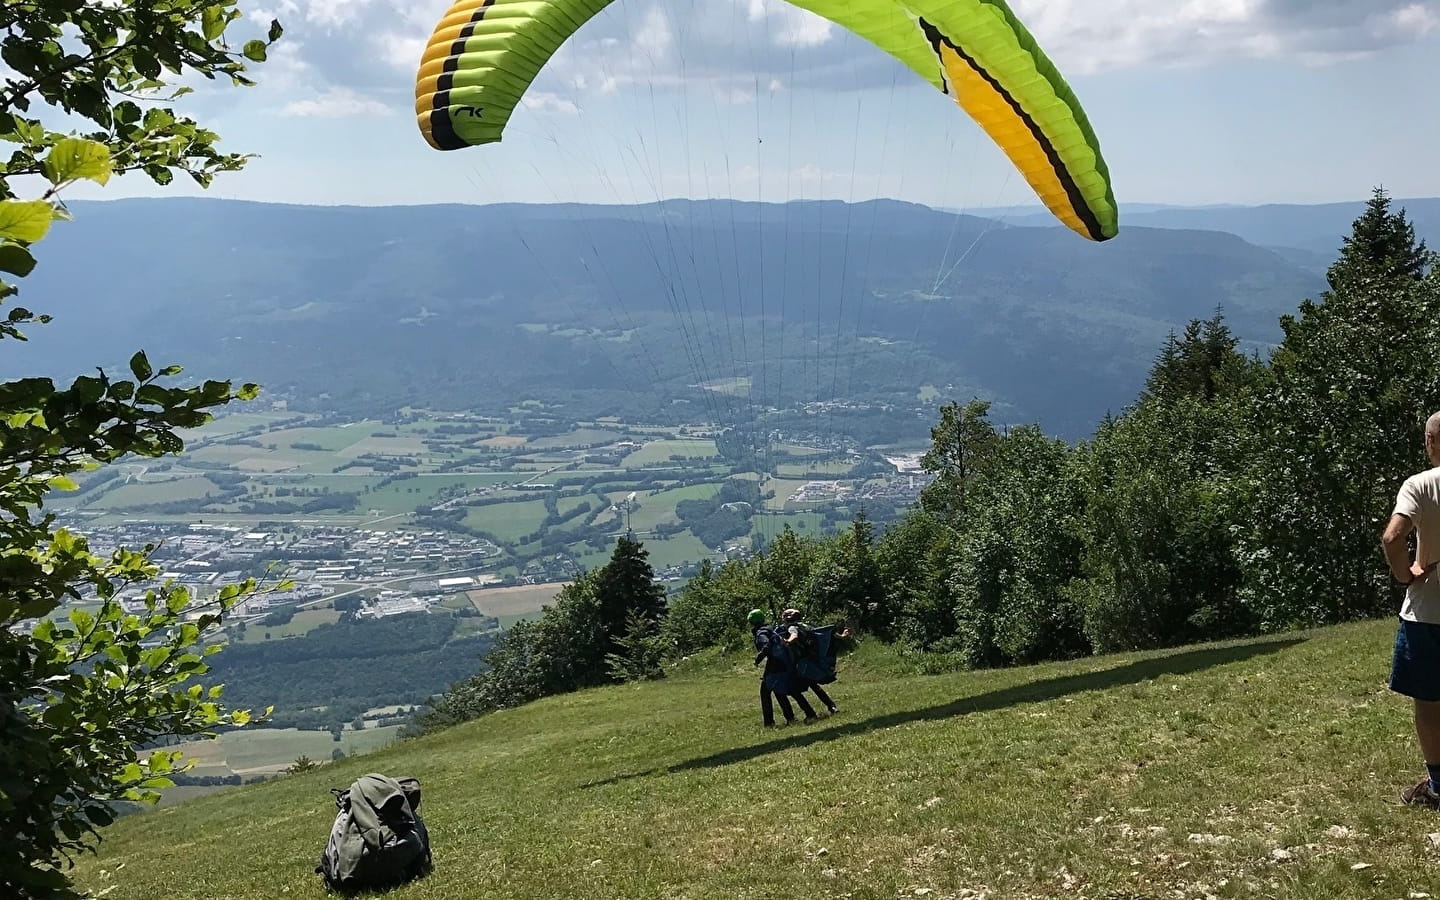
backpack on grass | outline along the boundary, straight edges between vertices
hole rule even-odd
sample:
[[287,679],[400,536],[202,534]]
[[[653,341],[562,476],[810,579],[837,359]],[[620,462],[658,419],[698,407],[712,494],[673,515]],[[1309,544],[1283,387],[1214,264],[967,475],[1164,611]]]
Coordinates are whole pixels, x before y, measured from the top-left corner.
[[354,781],[348,789],[331,789],[338,810],[316,873],[322,874],[328,888],[347,892],[366,888],[394,886],[417,877],[429,869],[432,861],[428,833],[418,813],[421,796],[419,781],[413,778],[394,779],[372,772]]

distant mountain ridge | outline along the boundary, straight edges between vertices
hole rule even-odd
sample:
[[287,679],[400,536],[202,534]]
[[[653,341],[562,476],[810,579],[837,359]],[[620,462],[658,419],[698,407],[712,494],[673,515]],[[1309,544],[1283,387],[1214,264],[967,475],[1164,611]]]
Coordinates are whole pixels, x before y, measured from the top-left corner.
[[[1160,210],[1124,217],[1121,236],[1103,245],[1082,241],[1052,221],[1028,227],[891,200],[773,204],[720,200],[674,200],[640,206],[544,204],[324,207],[194,198],[74,202],[75,221],[60,224],[37,250],[41,264],[23,286],[22,303],[58,317],[0,362],[5,377],[40,371],[61,375],[121,362],[142,345],[156,362],[180,362],[199,375],[252,378],[302,404],[360,411],[416,402],[438,405],[505,404],[539,394],[600,406],[621,402],[721,419],[754,415],[758,408],[848,399],[903,408],[928,384],[944,399],[991,398],[1007,421],[1038,421],[1054,434],[1087,434],[1103,414],[1131,402],[1165,333],[1222,305],[1235,332],[1258,346],[1278,338],[1277,317],[1323,290],[1323,278],[1300,251],[1276,252],[1221,230],[1140,225],[1150,216],[1243,216],[1243,210]],[[1342,215],[1327,207],[1288,246],[1315,240]],[[746,381],[749,395],[699,390],[696,385]],[[913,432],[927,434],[929,421],[904,412]],[[1332,252],[1349,228],[1349,219],[1331,229]]]
[[[1306,204],[1286,204],[1190,206],[1158,204],[1122,204],[1121,227],[1143,227],[1224,231],[1261,246],[1304,251],[1327,265],[1338,251],[1341,236],[1348,233],[1352,222],[1363,212],[1366,199],[1352,201]],[[1404,210],[1419,236],[1440,251],[1440,198],[1430,197],[1392,198],[1392,208]],[[1044,226],[1051,216],[1038,206],[1014,210],[992,208],[958,211],[979,216],[993,216],[1006,223],[1021,226]]]

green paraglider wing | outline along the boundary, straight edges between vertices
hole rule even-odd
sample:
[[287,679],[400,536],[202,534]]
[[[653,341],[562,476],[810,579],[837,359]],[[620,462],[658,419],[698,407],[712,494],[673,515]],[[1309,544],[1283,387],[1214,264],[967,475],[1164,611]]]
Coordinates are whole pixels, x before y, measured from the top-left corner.
[[[1007,155],[1048,208],[1068,227],[1091,240],[1108,240],[1118,232],[1118,211],[1099,143],[1076,97],[1037,43],[1002,0],[790,0],[794,5],[807,9],[867,39],[956,100]],[[498,141],[516,105],[558,47],[612,0],[456,0],[434,29],[423,55],[416,81],[416,113],[420,130],[431,146],[444,151]]]

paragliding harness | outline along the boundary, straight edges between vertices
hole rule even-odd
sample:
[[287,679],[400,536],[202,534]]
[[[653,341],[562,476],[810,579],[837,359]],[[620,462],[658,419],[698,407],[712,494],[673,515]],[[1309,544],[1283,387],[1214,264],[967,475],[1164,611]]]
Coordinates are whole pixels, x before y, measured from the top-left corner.
[[428,872],[432,862],[428,832],[418,814],[421,796],[420,785],[416,778],[395,779],[372,772],[354,781],[348,789],[331,789],[338,811],[326,846],[315,871],[323,876],[327,887],[335,891],[350,892],[366,888],[394,886]]
[[793,682],[796,678],[828,685],[836,680],[836,655],[833,637],[836,626],[811,627],[797,622],[797,641],[789,646],[783,640],[791,625],[766,626],[760,630],[767,633],[768,643],[762,652],[768,654],[770,661],[779,665],[767,664],[765,682],[774,693],[793,694],[801,687]]
[[831,625],[815,628],[802,624],[798,624],[798,639],[792,647],[792,669],[800,677],[819,684],[828,684],[836,680],[836,658],[834,638],[835,626]]

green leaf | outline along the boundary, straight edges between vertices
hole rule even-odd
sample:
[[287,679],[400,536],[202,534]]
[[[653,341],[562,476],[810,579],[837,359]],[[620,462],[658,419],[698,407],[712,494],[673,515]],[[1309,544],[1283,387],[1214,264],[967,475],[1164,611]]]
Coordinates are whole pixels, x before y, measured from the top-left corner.
[[224,33],[227,23],[227,17],[223,9],[216,6],[205,7],[202,16],[202,32],[207,41],[214,41]]
[[0,270],[21,277],[28,275],[33,269],[36,261],[26,248],[18,244],[10,242],[0,243]]
[[272,44],[279,39],[283,33],[283,28],[278,20],[272,20],[269,27],[268,34],[268,39]]
[[93,627],[95,620],[94,616],[86,610],[80,609],[75,609],[70,612],[68,618],[75,625],[78,632],[87,632]]
[[130,361],[130,368],[136,379],[143,382],[149,379],[153,375],[153,370],[146,356],[143,351],[137,351],[132,357]]
[[49,202],[42,200],[23,201],[17,200],[2,200],[0,204],[0,237],[30,243],[43,239],[55,217],[54,210]]
[[265,62],[267,55],[267,50],[265,42],[260,40],[251,40],[244,45],[242,52],[245,57],[256,62]]
[[56,490],[65,491],[74,491],[79,489],[79,485],[72,479],[64,475],[51,478],[48,482],[49,487]]
[[60,184],[79,179],[88,179],[102,185],[106,183],[112,173],[112,163],[108,148],[100,142],[77,138],[63,138],[56,142],[44,163],[45,174],[52,184]]

